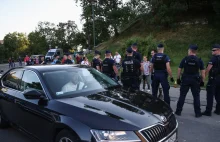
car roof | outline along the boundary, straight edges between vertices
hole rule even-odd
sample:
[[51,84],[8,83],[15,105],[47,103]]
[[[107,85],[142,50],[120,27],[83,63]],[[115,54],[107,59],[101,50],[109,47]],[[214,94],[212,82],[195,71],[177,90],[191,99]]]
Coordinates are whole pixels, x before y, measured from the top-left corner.
[[59,70],[72,69],[70,68],[74,69],[73,68],[77,69],[78,68],[91,68],[89,67],[84,65],[80,65],[76,64],[78,65],[35,65],[31,66],[19,67],[22,68],[27,69],[36,70],[40,72],[50,71]]

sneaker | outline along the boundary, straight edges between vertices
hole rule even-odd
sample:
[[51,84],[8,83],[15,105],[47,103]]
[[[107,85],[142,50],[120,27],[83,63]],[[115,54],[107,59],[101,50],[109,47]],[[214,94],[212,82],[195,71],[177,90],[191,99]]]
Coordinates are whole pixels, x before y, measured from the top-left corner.
[[196,114],[195,117],[197,118],[202,117],[202,114],[200,113],[198,114]]
[[148,89],[147,92],[150,92],[152,90]]
[[218,115],[220,115],[220,111],[215,110],[214,113]]
[[176,111],[175,114],[179,116],[181,116],[181,112]]
[[211,116],[212,115],[211,112],[205,111],[201,114],[207,116]]

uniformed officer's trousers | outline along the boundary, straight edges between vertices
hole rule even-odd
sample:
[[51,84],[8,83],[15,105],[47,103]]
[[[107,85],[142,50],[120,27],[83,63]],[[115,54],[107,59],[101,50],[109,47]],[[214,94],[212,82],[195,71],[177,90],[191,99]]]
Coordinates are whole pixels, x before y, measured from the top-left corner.
[[193,94],[194,104],[194,108],[195,114],[201,114],[200,101],[200,84],[199,79],[198,77],[194,77],[190,76],[188,77],[184,77],[183,76],[181,85],[180,90],[180,95],[179,99],[177,103],[177,107],[176,112],[180,112],[181,113],[185,100],[187,94],[190,88],[191,88],[192,96]]
[[217,102],[216,107],[216,111],[219,112],[220,112],[220,77],[219,77],[215,79],[209,79],[208,82],[206,89],[207,91],[207,103],[206,110],[207,112],[211,112],[213,107],[213,99],[215,96],[216,104]]
[[154,74],[152,85],[153,83],[152,90],[152,95],[155,97],[159,97],[157,96],[158,92],[159,84],[161,83],[163,90],[164,96],[164,100],[169,106],[170,104],[170,100],[169,91],[170,87],[167,77],[168,79],[168,77],[167,73],[161,72],[157,73],[156,71]]
[[122,77],[121,80],[124,88],[126,89],[139,90],[140,89],[139,84],[139,82],[138,77],[134,77],[130,76],[132,77]]

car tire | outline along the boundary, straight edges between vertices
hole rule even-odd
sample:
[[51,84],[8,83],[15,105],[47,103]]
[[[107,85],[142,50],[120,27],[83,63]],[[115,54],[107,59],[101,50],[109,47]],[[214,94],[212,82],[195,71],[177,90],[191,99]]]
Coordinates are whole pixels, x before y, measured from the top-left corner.
[[4,118],[2,118],[1,110],[0,112],[0,128],[6,128],[10,125],[9,124]]
[[79,140],[80,139],[76,136],[77,135],[67,130],[61,130],[63,131],[59,132],[57,136],[56,135],[56,139],[55,142],[78,142]]

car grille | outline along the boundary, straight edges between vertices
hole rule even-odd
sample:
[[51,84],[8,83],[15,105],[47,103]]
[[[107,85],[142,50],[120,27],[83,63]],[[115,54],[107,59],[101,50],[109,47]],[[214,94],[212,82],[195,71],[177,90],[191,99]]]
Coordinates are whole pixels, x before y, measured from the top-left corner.
[[143,130],[142,129],[141,133],[148,141],[153,142],[157,142],[168,136],[176,127],[177,123],[174,115],[171,115],[171,116],[167,123],[164,125],[159,124]]

